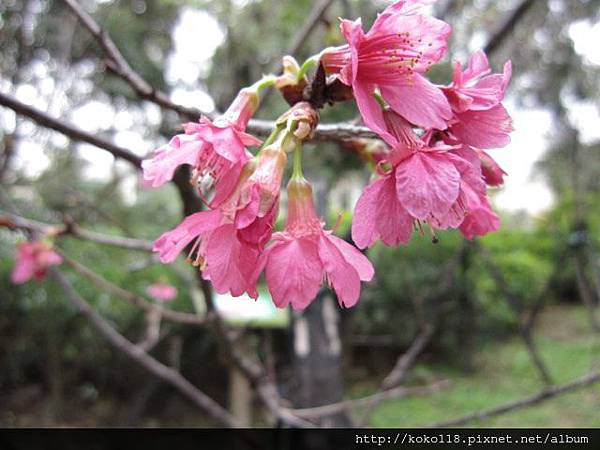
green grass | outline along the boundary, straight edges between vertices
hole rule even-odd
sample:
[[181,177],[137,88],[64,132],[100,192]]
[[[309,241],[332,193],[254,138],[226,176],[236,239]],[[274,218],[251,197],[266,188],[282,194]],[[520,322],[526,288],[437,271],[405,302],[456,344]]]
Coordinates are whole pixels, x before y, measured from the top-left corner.
[[[441,392],[429,395],[388,401],[380,406],[372,416],[370,425],[377,427],[415,427],[459,417],[474,411],[490,408],[534,393],[543,387],[525,349],[518,339],[487,345],[479,349],[476,361],[477,370],[471,376],[439,366],[422,365],[415,368],[414,373],[420,378],[448,378],[452,385]],[[584,375],[593,369],[600,369],[600,336],[594,336],[586,319],[584,308],[559,306],[548,309],[540,319],[536,329],[535,340],[555,382],[564,383]],[[600,427],[600,383],[571,392],[529,407],[517,410],[483,421],[470,422],[467,426],[520,427]]]

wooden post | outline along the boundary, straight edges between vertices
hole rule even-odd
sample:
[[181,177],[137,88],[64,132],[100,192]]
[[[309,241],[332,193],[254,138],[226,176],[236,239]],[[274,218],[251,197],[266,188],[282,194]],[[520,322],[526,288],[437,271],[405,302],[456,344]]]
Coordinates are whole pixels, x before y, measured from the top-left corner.
[[249,382],[245,375],[234,365],[232,365],[229,370],[229,409],[232,415],[240,422],[241,426],[246,427],[250,426],[252,422],[252,390]]

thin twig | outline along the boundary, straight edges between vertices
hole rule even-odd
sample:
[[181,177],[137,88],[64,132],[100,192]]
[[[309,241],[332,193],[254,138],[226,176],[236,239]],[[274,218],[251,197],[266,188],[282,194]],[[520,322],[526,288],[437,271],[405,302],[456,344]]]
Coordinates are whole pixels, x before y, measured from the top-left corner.
[[[110,37],[87,12],[84,11],[76,0],[63,0],[70,8],[97,41],[110,61],[109,66],[114,72],[125,80],[135,91],[141,97],[153,102],[166,109],[170,109],[191,120],[197,120],[202,114],[212,117],[216,116],[196,109],[184,107],[171,101],[166,94],[154,89],[138,74],[132,69],[118,49],[115,43]],[[314,140],[341,140],[356,137],[362,137],[379,138],[376,134],[367,128],[348,124],[330,124],[318,126],[314,136]],[[293,55],[334,0],[323,0],[313,10],[305,26],[297,35],[291,45],[290,51]],[[250,121],[247,128],[249,132],[264,136],[270,134],[276,124],[272,121],[257,120],[255,119]]]
[[[403,382],[416,361],[432,338],[435,328],[431,323],[425,323],[405,353],[399,356],[394,367],[382,382],[381,387],[381,391],[385,392],[398,386]],[[371,416],[383,399],[375,397],[369,405],[367,405],[359,423],[360,426],[366,426]]]
[[[314,141],[337,141],[351,139],[361,137],[375,139],[379,139],[378,135],[367,127],[355,125],[351,123],[334,123],[332,124],[319,124],[312,139]],[[273,121],[255,119],[250,121],[247,129],[250,132],[259,135],[267,135],[272,131],[275,125]]]
[[[560,263],[556,263],[551,274],[547,279],[543,287],[539,292],[535,299],[531,302],[531,306],[524,319],[523,320],[523,327],[530,332],[533,328],[539,315],[543,309],[550,295],[555,280],[562,270],[562,266]],[[558,257],[556,261],[562,261],[562,257]]]
[[523,0],[519,6],[506,18],[496,32],[488,39],[487,43],[484,47],[484,51],[489,55],[495,52],[503,42],[507,36],[509,36],[517,24],[524,16],[527,11],[532,7],[536,0]]
[[72,236],[81,239],[129,250],[137,250],[151,252],[153,245],[152,241],[138,239],[104,234],[99,233],[82,228],[76,224],[72,223],[55,225],[41,222],[0,211],[0,226],[4,226],[10,228],[17,228],[25,230],[34,231],[43,235],[49,234],[63,236]]
[[329,8],[334,0],[321,0],[315,3],[310,13],[301,29],[300,28],[292,40],[288,54],[295,55],[300,49]]
[[[7,95],[0,93],[0,104],[18,113],[31,119],[38,124],[57,131],[74,140],[88,143],[109,152],[118,158],[126,160],[133,164],[136,168],[140,168],[142,159],[130,151],[126,149],[78,128],[62,120],[54,118],[44,112],[23,103]],[[320,124],[315,131],[313,141],[337,141],[360,137],[378,139],[378,135],[366,127],[354,125],[350,123],[335,123],[333,124]],[[249,132],[262,136],[270,134],[276,124],[272,121],[262,120],[250,120],[248,128]]]
[[79,274],[85,277],[100,289],[126,301],[148,312],[158,311],[163,319],[171,322],[192,325],[204,325],[212,318],[211,314],[204,317],[191,313],[180,312],[165,308],[159,305],[151,303],[142,296],[123,289],[102,277],[84,265],[78,262],[61,252],[65,263]]
[[430,428],[453,427],[460,426],[475,420],[482,420],[522,408],[534,405],[543,401],[574,390],[596,383],[600,381],[600,372],[596,372],[587,375],[568,383],[546,388],[535,394],[524,398],[506,403],[497,407],[472,413],[462,417],[429,425]]
[[141,158],[130,151],[111,142],[98,137],[60,119],[54,118],[48,114],[21,102],[3,93],[0,93],[0,104],[13,110],[18,114],[29,118],[38,124],[51,129],[55,130],[76,141],[85,142],[107,151],[117,158],[123,159],[129,162],[137,168],[141,168]]
[[377,402],[415,395],[424,395],[437,392],[449,386],[450,380],[441,380],[429,385],[414,387],[399,387],[388,390],[378,392],[372,395],[356,399],[352,399],[326,405],[314,407],[297,409],[287,409],[296,416],[307,418],[312,418],[331,415],[344,410],[361,407]]
[[421,354],[433,335],[434,329],[433,325],[426,323],[413,341],[406,352],[399,357],[396,364],[392,370],[384,380],[381,387],[385,390],[393,388],[403,382],[409,370],[413,365],[419,355]]
[[123,79],[129,84],[139,97],[150,101],[164,108],[172,110],[190,119],[195,120],[203,114],[212,117],[212,113],[203,112],[194,108],[189,108],[173,103],[169,98],[167,94],[155,89],[135,71],[131,67],[107,32],[86,12],[76,0],[62,0],[71,10],[99,44],[107,58],[107,65],[110,70]]
[[63,289],[69,301],[113,347],[125,354],[155,376],[174,388],[219,423],[229,427],[241,426],[238,420],[229,413],[220,405],[192,384],[177,371],[163,364],[151,356],[142,349],[128,340],[118,332],[104,319],[76,292],[67,279],[59,270],[53,269],[52,273]]
[[552,384],[552,378],[542,358],[539,353],[531,332],[531,329],[526,327],[522,316],[523,308],[521,301],[512,291],[500,269],[494,262],[489,252],[475,241],[473,241],[473,246],[478,252],[487,268],[490,275],[518,321],[518,330],[532,361],[544,383],[548,385]]
[[[422,302],[426,302],[437,308],[426,321],[422,316],[419,320],[421,327],[419,332],[405,353],[401,354],[397,359],[395,366],[384,379],[380,389],[383,391],[399,386],[405,379],[407,375],[432,338],[436,328],[435,324],[439,313],[437,307],[441,300],[452,287],[457,263],[464,249],[463,245],[449,261],[448,261],[443,269],[439,278],[440,282],[437,286],[435,291],[427,293],[427,299]],[[383,399],[375,397],[366,407],[359,422],[359,426],[366,426],[368,423],[373,413]],[[412,296],[416,297],[416,289],[410,289]]]

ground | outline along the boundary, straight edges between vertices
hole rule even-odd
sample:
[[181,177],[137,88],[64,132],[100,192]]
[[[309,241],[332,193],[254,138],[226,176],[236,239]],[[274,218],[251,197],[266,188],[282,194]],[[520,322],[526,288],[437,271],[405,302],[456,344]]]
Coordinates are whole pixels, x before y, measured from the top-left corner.
[[[376,427],[419,427],[462,416],[471,412],[493,407],[534,393],[543,386],[521,342],[516,338],[506,342],[489,344],[479,350],[476,363],[477,369],[471,376],[436,365],[420,365],[415,368],[416,373],[425,377],[448,378],[452,385],[441,392],[428,396],[408,398],[389,401],[381,405],[372,416],[370,425]],[[585,309],[578,306],[553,306],[544,312],[537,326],[535,336],[536,342],[555,382],[564,383],[584,375],[592,370],[600,370],[600,335],[594,336],[586,319]],[[531,406],[483,421],[469,422],[469,427],[600,427],[600,383]]]
[[[411,383],[415,384],[442,379],[451,380],[451,386],[435,394],[384,402],[374,413],[370,425],[376,427],[414,427],[425,426],[505,403],[536,392],[543,386],[521,342],[517,338],[501,342],[495,341],[477,350],[476,370],[470,376],[441,363],[419,363],[414,369]],[[553,306],[546,309],[540,317],[535,334],[536,341],[556,383],[564,383],[584,375],[592,370],[600,370],[600,335],[594,336],[586,319],[586,310],[580,306]],[[52,402],[39,386],[25,386],[21,389],[0,395],[0,424],[7,426],[116,426],[120,420],[115,414],[115,407],[120,409],[126,405],[119,404],[101,393],[95,401],[84,404],[74,398],[63,399],[63,415],[58,419],[51,411]],[[600,427],[600,382],[527,408],[514,411],[485,421],[471,422],[467,426],[519,427]],[[159,414],[152,412],[140,418],[135,425],[146,426],[184,426],[193,427],[210,425],[204,416],[177,395],[169,395]],[[377,383],[370,377],[369,381],[353,382],[350,389],[350,397],[363,396],[374,390]]]

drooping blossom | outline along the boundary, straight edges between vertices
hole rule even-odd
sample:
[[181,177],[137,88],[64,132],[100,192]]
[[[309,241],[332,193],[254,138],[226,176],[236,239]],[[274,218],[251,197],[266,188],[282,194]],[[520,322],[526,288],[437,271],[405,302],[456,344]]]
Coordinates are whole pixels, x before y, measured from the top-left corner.
[[495,231],[500,227],[500,218],[492,211],[488,197],[479,193],[475,193],[471,191],[467,193],[465,198],[466,206],[468,212],[460,225],[459,230],[467,239],[471,239],[475,236],[483,236],[490,232]]
[[[414,227],[421,228],[423,223],[427,223],[432,229],[458,228],[469,215],[493,214],[489,209],[478,156],[470,149],[438,143],[432,146],[415,134],[410,124],[391,110],[382,112],[391,148],[388,161],[379,164],[380,178],[369,184],[357,202],[352,227],[352,237],[358,248],[366,248],[379,239],[387,245],[396,245],[410,241]],[[488,219],[488,226],[470,227],[475,234],[492,231],[498,224]]]
[[252,280],[252,274],[256,267],[261,252],[271,236],[278,210],[280,186],[287,157],[285,153],[280,147],[281,142],[277,141],[272,145],[265,147],[258,156],[246,163],[231,195],[214,210],[204,211],[190,215],[176,228],[161,235],[154,243],[154,251],[158,252],[162,263],[171,263],[185,247],[193,243],[188,258],[203,271],[204,278],[210,280],[218,293],[231,292],[235,297],[245,293],[257,299],[256,282]]
[[19,243],[16,257],[16,264],[11,274],[11,281],[15,284],[21,284],[33,279],[40,281],[46,278],[49,267],[55,265],[62,263],[63,259],[60,255],[53,250],[50,244],[40,241],[34,241],[30,242],[23,242]]
[[293,176],[288,185],[288,213],[284,231],[273,234],[273,241],[265,250],[260,259],[260,264],[255,272],[254,278],[258,278],[264,267],[268,288],[276,306],[282,308],[291,303],[293,309],[302,309],[308,306],[316,296],[324,279],[329,283],[335,292],[341,306],[350,307],[356,304],[359,298],[361,281],[370,281],[375,271],[367,258],[353,246],[333,235],[331,230],[325,230],[315,212],[310,184],[303,178]]
[[474,149],[478,155],[481,165],[482,175],[487,185],[492,186],[501,186],[504,182],[504,176],[507,175],[506,173],[494,159],[486,152],[480,149]]
[[506,146],[510,141],[509,133],[513,131],[512,120],[502,103],[512,72],[511,61],[506,62],[502,74],[490,74],[491,70],[485,53],[481,50],[470,56],[467,68],[463,71],[459,62],[455,62],[453,74],[453,82],[443,90],[452,108],[454,116],[449,125],[449,132],[459,141],[464,144],[483,149],[498,148]]
[[447,47],[447,39],[451,32],[451,27],[443,21],[417,13],[418,7],[427,2],[415,0],[400,0],[379,14],[368,33],[364,33],[360,18],[354,21],[342,20],[341,30],[349,44],[324,50],[321,55],[321,61],[328,73],[337,73],[342,82],[352,86],[355,98],[365,124],[383,136],[388,131],[379,127],[381,120],[381,107],[372,94],[378,88],[382,97],[395,112],[414,124],[427,128],[446,129],[448,120],[452,117],[452,111],[442,91],[424,77],[424,73],[444,55]]
[[152,284],[146,289],[146,293],[151,297],[158,301],[165,302],[173,300],[177,297],[178,291],[176,287],[166,283],[158,282]]
[[171,180],[177,168],[182,165],[189,165],[193,167],[193,177],[196,182],[208,184],[207,188],[214,188],[215,193],[211,203],[214,207],[225,200],[235,186],[244,165],[252,156],[245,147],[259,144],[262,142],[244,131],[246,126],[258,104],[258,94],[253,90],[248,88],[242,90],[225,113],[213,121],[203,116],[198,123],[184,123],[184,134],[176,135],[166,144],[156,150],[153,158],[142,162],[144,182],[151,187],[158,187]]

